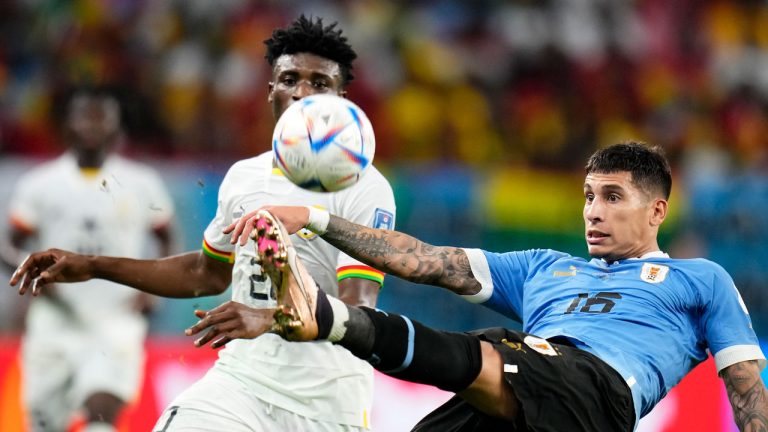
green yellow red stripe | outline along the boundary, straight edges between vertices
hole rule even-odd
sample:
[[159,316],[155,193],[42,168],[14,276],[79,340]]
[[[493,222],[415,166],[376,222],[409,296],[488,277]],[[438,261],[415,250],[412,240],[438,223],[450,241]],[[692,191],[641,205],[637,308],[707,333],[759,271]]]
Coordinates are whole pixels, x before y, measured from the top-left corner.
[[234,263],[234,252],[226,252],[218,250],[209,245],[205,239],[203,239],[202,244],[203,253],[211,258],[224,262],[230,263]]
[[383,285],[384,277],[384,273],[368,266],[360,265],[351,265],[337,268],[337,280],[340,281],[349,278],[358,278],[371,280],[377,282],[381,285]]

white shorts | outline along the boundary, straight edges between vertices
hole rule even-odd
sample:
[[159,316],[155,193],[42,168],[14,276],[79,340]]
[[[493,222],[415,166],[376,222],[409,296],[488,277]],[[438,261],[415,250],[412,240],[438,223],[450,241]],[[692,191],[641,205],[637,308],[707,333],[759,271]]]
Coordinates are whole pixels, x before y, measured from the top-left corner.
[[159,418],[152,432],[218,432],[222,431],[235,432],[293,432],[297,431],[308,432],[361,432],[367,429],[359,427],[336,423],[313,420],[265,402],[248,391],[244,384],[225,374],[210,370],[206,375],[174,399]]
[[88,397],[97,392],[108,392],[129,403],[136,395],[142,378],[144,359],[144,344],[147,328],[146,320],[136,314],[127,315],[113,314],[97,323],[85,323],[76,317],[62,315],[44,300],[34,308],[30,307],[27,323],[27,330],[22,341],[22,355],[23,397],[33,430],[65,430],[72,416],[83,404]]

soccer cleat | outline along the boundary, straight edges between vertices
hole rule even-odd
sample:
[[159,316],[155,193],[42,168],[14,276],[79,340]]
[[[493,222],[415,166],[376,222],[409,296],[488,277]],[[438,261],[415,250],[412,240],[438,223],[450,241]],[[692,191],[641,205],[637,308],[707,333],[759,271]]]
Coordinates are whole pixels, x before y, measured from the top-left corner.
[[315,315],[317,300],[317,285],[300,260],[287,232],[280,221],[267,211],[260,211],[257,216],[256,226],[249,236],[255,241],[257,254],[263,271],[270,277],[272,292],[278,304],[271,331],[288,340],[297,341],[315,340],[318,334],[318,327]]

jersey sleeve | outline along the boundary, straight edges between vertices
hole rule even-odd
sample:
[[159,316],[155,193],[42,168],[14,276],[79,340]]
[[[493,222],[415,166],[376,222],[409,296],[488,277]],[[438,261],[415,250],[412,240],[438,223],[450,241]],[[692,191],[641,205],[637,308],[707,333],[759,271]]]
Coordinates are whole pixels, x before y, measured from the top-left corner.
[[148,207],[151,211],[150,218],[150,222],[153,228],[159,228],[168,225],[171,221],[175,213],[173,201],[164,182],[158,173],[151,168],[145,173],[145,177],[147,184],[147,199],[149,203]]
[[37,168],[29,174],[22,176],[14,188],[8,203],[8,215],[10,223],[15,229],[26,232],[31,233],[36,231],[42,216],[39,200],[38,184],[35,180],[34,172],[39,174]]
[[521,321],[525,291],[525,283],[534,274],[549,263],[562,257],[562,253],[549,250],[531,250],[496,253],[475,249],[464,249],[467,254],[473,274],[481,286],[480,291],[473,295],[462,296],[469,302],[481,304],[510,318]]
[[702,326],[710,351],[714,356],[718,373],[729,366],[742,361],[758,360],[762,369],[766,364],[764,355],[760,349],[759,342],[753,330],[748,310],[731,278],[724,269],[716,265],[710,292],[704,292],[704,301],[702,318]]
[[[353,222],[373,228],[386,229],[394,229],[395,225],[396,209],[394,194],[390,185],[380,173],[375,172],[376,177],[362,188],[355,188],[354,193],[347,196],[342,206],[343,212],[340,216]],[[341,281],[348,278],[359,278],[371,280],[383,285],[384,273],[360,262],[341,252],[337,261],[337,280]]]
[[210,222],[204,232],[202,244],[203,253],[209,257],[219,261],[230,263],[234,263],[235,253],[235,246],[229,243],[229,236],[224,234],[223,231],[233,220],[231,191],[231,168],[219,187],[217,208],[215,216]]

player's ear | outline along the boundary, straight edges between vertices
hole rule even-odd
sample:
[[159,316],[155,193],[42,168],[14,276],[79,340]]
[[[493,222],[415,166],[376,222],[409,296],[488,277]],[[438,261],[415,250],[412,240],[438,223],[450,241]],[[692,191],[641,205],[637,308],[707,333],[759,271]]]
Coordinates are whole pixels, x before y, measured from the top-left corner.
[[668,209],[668,203],[665,199],[657,198],[653,200],[652,207],[652,211],[650,221],[651,226],[658,226],[662,224],[665,219],[667,215]]
[[345,98],[347,98],[347,91],[344,89],[340,89],[337,94],[338,94],[338,96]]
[[268,103],[272,103],[274,99],[273,94],[274,87],[274,83],[275,82],[271,81],[269,82],[268,83]]

